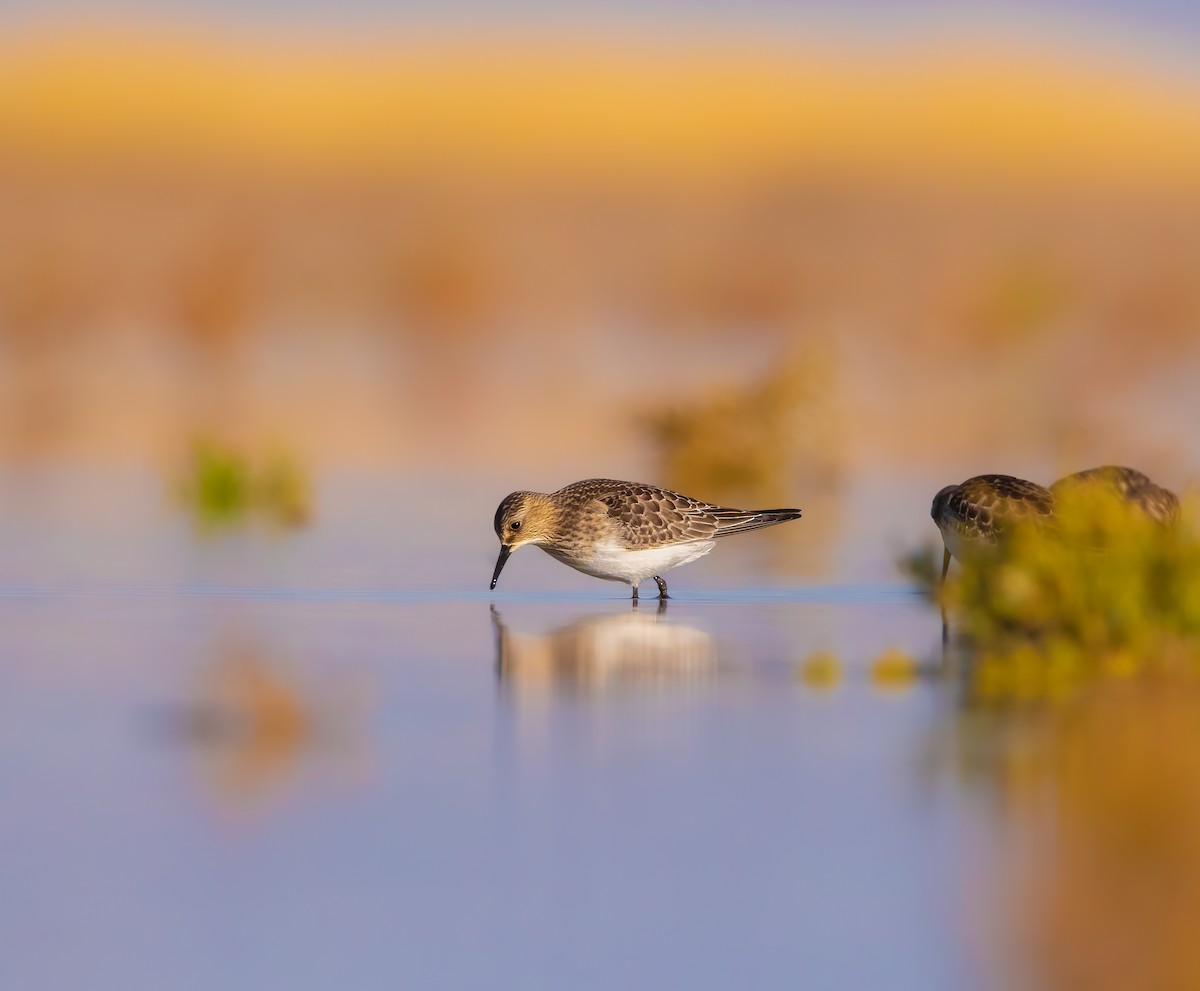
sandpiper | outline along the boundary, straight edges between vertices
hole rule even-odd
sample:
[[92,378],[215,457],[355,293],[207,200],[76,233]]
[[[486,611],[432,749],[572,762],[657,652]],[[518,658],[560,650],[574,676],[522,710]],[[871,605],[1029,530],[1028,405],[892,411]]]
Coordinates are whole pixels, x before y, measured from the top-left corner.
[[988,474],[972,477],[957,485],[946,486],[937,493],[931,506],[931,515],[943,538],[944,546],[942,581],[946,579],[951,557],[961,560],[965,548],[995,545],[1015,523],[1027,522],[1046,527],[1053,522],[1054,500],[1049,490],[1032,482],[1004,474]]
[[1179,498],[1172,492],[1154,483],[1143,473],[1129,467],[1106,465],[1077,472],[1060,479],[1051,486],[1050,490],[1055,497],[1083,486],[1095,486],[1101,490],[1113,493],[1141,511],[1147,518],[1167,527],[1177,521],[1180,510]]
[[660,599],[667,598],[667,585],[661,573],[709,553],[719,537],[781,523],[801,517],[800,509],[742,510],[716,506],[652,485],[608,479],[586,479],[549,493],[517,491],[504,498],[495,514],[494,527],[502,545],[490,586],[493,590],[510,553],[523,544],[534,544],[565,564],[594,577],[631,584],[633,600],[637,600],[639,582],[651,577],[656,581]]

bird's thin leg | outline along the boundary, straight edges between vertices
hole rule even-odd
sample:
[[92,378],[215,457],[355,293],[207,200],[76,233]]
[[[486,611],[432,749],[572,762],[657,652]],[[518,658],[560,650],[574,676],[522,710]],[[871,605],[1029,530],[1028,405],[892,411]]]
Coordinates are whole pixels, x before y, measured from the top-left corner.
[[656,575],[652,577],[658,588],[660,601],[669,598],[666,581],[661,577]]
[[639,598],[639,588],[637,583],[632,583],[632,601],[636,603]]

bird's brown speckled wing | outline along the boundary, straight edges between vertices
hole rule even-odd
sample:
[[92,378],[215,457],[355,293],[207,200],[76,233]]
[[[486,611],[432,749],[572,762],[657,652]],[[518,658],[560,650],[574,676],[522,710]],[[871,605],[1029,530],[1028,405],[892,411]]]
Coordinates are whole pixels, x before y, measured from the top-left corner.
[[980,536],[993,541],[1001,537],[1013,523],[1028,522],[1047,527],[1052,522],[1054,509],[1053,497],[1049,490],[1035,483],[1011,476],[994,474],[977,476],[967,480],[950,492],[945,511],[956,522],[974,529]]
[[1050,488],[1056,496],[1080,486],[1097,486],[1117,494],[1142,511],[1148,518],[1165,525],[1173,523],[1178,517],[1180,506],[1177,495],[1153,482],[1143,473],[1129,467],[1106,465],[1074,473],[1056,481]]
[[1051,487],[1051,491],[1057,494],[1065,489],[1080,485],[1101,485],[1111,489],[1125,498],[1130,498],[1137,490],[1154,484],[1145,474],[1137,470],[1121,466],[1106,465],[1077,472],[1057,480]]
[[795,509],[751,511],[733,509],[702,502],[672,491],[646,484],[607,479],[588,479],[565,487],[555,495],[582,506],[596,501],[605,507],[607,518],[619,525],[622,538],[632,547],[646,548],[693,540],[709,540],[729,534],[771,525],[800,517],[800,511]]
[[1171,491],[1151,482],[1136,489],[1129,496],[1130,501],[1136,504],[1147,517],[1163,525],[1171,525],[1177,521],[1180,513],[1180,503],[1178,497]]

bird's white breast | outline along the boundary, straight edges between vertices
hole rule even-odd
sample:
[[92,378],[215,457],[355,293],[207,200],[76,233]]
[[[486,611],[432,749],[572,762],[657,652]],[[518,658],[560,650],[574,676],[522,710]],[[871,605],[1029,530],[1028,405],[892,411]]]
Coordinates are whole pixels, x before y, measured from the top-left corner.
[[990,549],[994,546],[985,539],[978,537],[973,537],[963,533],[952,526],[939,527],[945,547],[954,559],[962,562],[964,553],[971,556],[977,554],[982,550]]
[[650,548],[632,550],[615,540],[604,540],[597,543],[586,558],[559,558],[581,572],[603,579],[636,583],[696,559],[708,553],[716,544],[711,540],[696,540]]

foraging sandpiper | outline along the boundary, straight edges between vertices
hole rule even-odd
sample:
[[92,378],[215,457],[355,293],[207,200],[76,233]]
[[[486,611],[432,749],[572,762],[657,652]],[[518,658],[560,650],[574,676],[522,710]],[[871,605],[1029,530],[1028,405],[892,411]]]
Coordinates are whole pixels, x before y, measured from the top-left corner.
[[524,544],[535,544],[558,560],[586,574],[606,580],[630,583],[633,600],[637,600],[639,582],[652,576],[658,587],[660,599],[667,597],[667,585],[661,573],[709,553],[718,538],[800,518],[800,509],[744,510],[720,507],[651,485],[608,479],[588,479],[568,485],[553,493],[517,491],[504,498],[495,513],[494,527],[502,545],[490,587],[495,589],[500,573],[513,550]]
[[1049,489],[1057,497],[1068,491],[1075,491],[1082,487],[1095,487],[1102,491],[1111,492],[1142,512],[1147,518],[1164,526],[1169,526],[1177,521],[1180,510],[1179,499],[1174,493],[1152,482],[1144,473],[1127,467],[1106,465],[1077,472],[1059,479]]
[[1048,526],[1053,522],[1054,504],[1052,493],[1041,485],[1001,473],[972,477],[957,485],[947,486],[938,492],[932,503],[931,516],[942,535],[944,546],[942,581],[946,579],[951,557],[961,560],[964,549],[994,545],[1015,524],[1027,522],[1040,526]]

